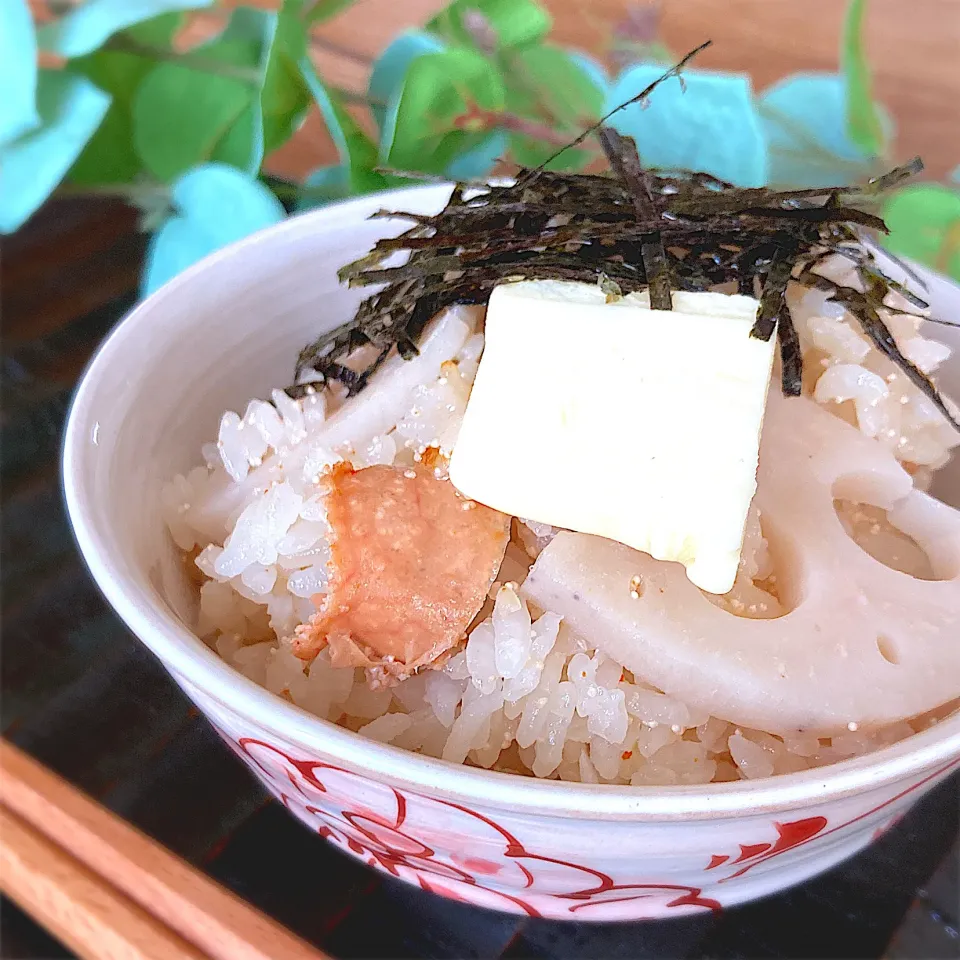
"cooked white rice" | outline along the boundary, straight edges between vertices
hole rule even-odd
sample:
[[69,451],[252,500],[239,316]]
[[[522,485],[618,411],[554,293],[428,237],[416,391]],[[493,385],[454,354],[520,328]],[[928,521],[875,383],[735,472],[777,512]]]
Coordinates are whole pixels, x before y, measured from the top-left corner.
[[[320,472],[341,458],[357,467],[418,461],[428,448],[452,449],[482,348],[478,310],[457,308],[434,327],[430,342],[376,400],[354,414],[335,397],[317,393],[297,402],[275,389],[271,403],[252,399],[243,414],[224,413],[217,442],[203,446],[204,465],[174,479],[163,489],[163,511],[172,536],[202,575],[197,633],[244,675],[312,713],[374,739],[450,761],[561,780],[639,785],[686,784],[764,777],[833,762],[897,741],[935,721],[949,709],[879,730],[818,737],[814,731],[788,738],[741,728],[665,694],[603,654],[589,637],[577,636],[552,612],[531,609],[517,591],[531,564],[555,532],[547,525],[519,520],[489,601],[466,643],[440,670],[426,670],[389,690],[369,690],[361,670],[333,668],[325,650],[306,668],[287,643],[296,625],[309,619],[326,587],[329,552],[324,507],[316,491]],[[922,484],[948,457],[957,437],[941,415],[892,363],[875,351],[843,309],[815,290],[794,296],[792,307],[805,357],[805,391],[893,452]],[[737,583],[729,594],[709,599],[740,616],[775,617],[782,612],[778,598],[764,586],[772,571],[757,512],[751,511]],[[925,556],[900,556],[906,545],[877,516],[843,504],[838,511],[849,532],[877,557],[921,576]],[[887,319],[902,351],[925,372],[933,372],[950,351],[919,333],[919,319],[896,311],[906,304],[891,302]],[[856,282],[843,261],[830,266]]]

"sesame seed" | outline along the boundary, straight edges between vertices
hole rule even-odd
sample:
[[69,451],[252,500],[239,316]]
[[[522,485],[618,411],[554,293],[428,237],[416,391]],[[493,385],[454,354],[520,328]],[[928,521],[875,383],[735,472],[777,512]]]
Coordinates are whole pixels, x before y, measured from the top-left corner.
[[848,731],[852,732],[856,732],[858,729],[858,724],[852,721],[847,724]]
[[416,473],[413,469],[409,469],[404,471],[404,477],[408,479],[416,479]]
[[671,727],[671,731],[675,734],[680,734],[683,728],[678,724],[672,724]]

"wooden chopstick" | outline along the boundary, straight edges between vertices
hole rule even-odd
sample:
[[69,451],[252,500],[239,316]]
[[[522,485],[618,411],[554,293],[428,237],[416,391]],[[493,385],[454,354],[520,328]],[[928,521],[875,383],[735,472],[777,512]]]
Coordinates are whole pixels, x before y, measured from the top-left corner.
[[106,960],[203,960],[204,954],[42,836],[38,831],[0,805],[0,889],[64,944],[82,957]]
[[[237,897],[85,795],[4,740],[0,739],[0,804],[34,830],[101,879],[200,952],[184,957],[204,956],[217,960],[328,960],[326,956]],[[80,955],[107,959],[107,953],[85,954]],[[131,953],[122,955],[139,960],[141,954]],[[8,894],[17,901],[16,889]],[[5,833],[0,843],[6,845]]]

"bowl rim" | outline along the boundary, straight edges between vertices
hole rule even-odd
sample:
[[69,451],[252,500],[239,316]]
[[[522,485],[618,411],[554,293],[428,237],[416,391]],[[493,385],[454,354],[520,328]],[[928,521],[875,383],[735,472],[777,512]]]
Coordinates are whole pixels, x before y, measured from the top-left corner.
[[725,818],[793,809],[851,796],[926,774],[932,779],[960,762],[960,714],[947,718],[931,728],[876,751],[822,767],[763,779],[688,786],[625,786],[545,780],[444,762],[370,739],[311,714],[254,683],[221,659],[170,611],[137,586],[110,555],[82,481],[100,375],[171,299],[241,252],[298,231],[320,230],[355,209],[359,214],[409,197],[451,190],[452,183],[432,183],[353,198],[289,218],[216,251],[179,274],[128,312],[107,336],[88,363],[71,402],[64,431],[61,476],[68,515],[80,552],[101,592],[135,636],[158,657],[166,669],[229,712],[303,748],[340,761],[355,772],[375,780],[449,800],[576,819],[652,821]]

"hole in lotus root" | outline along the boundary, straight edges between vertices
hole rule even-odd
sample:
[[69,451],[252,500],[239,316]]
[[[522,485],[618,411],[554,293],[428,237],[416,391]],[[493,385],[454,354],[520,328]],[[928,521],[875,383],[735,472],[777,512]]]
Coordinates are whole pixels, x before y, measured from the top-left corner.
[[876,641],[878,650],[885,661],[897,666],[901,662],[896,646],[891,639],[883,635],[879,635]]
[[938,580],[927,555],[916,541],[891,523],[885,510],[872,505],[842,498],[834,499],[835,511],[847,535],[871,557],[890,568],[922,580]]

